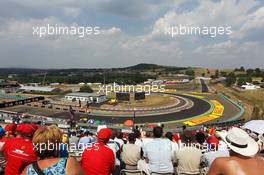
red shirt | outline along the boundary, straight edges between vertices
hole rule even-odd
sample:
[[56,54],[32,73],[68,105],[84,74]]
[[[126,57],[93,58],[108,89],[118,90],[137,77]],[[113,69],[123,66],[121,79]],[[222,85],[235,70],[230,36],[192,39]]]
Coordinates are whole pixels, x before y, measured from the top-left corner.
[[110,175],[114,170],[115,164],[115,160],[113,151],[106,145],[103,143],[96,143],[90,148],[85,149],[82,155],[81,164],[82,167],[85,173],[85,175]]
[[4,138],[3,136],[0,140],[0,142],[4,142],[4,143],[8,141],[10,139],[8,138],[4,136]]
[[4,144],[3,149],[3,151],[7,162],[5,170],[5,175],[20,175],[26,166],[33,162],[37,160],[37,156],[36,154],[33,150],[33,145],[31,140],[29,140],[22,138],[14,138],[9,140]]

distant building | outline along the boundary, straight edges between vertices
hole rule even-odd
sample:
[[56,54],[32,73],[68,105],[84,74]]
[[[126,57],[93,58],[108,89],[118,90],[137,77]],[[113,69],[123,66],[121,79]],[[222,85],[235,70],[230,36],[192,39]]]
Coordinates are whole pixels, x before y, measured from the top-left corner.
[[158,80],[152,79],[148,79],[148,80],[143,83],[143,84],[148,85],[159,85],[164,84],[164,80]]
[[58,92],[62,91],[61,89],[57,88],[48,87],[40,86],[21,86],[23,87],[19,88],[19,91],[24,92],[28,92],[41,93],[45,93]]
[[208,81],[206,80],[211,80],[213,78],[207,77],[196,77],[195,79],[199,80],[203,80]]
[[211,83],[218,83],[225,82],[226,81],[226,77],[218,77],[220,78],[213,79],[212,78]]
[[70,93],[65,95],[65,99],[68,100],[72,101],[77,100],[79,100],[83,102],[96,103],[101,103],[107,101],[106,95],[102,94],[94,93],[85,93],[80,92],[76,93]]
[[33,87],[37,86],[36,87],[40,85],[40,83],[28,83],[25,85],[30,86],[35,86]]
[[241,88],[247,90],[254,90],[259,89],[262,87],[255,85],[254,85],[250,83],[246,83],[246,85],[242,85]]
[[60,85],[60,83],[50,83],[50,86],[56,86]]
[[8,93],[13,93],[17,91],[20,87],[20,85],[15,81],[8,81],[6,82],[1,82],[0,84],[0,88],[1,92]]

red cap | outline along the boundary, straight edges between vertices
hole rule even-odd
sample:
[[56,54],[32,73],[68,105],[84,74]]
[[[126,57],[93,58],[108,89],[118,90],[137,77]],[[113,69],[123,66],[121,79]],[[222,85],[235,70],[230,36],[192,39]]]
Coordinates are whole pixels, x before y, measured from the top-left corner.
[[16,124],[7,124],[4,129],[5,131],[10,132],[13,134],[15,134],[15,133],[17,126]]
[[29,135],[31,135],[31,137],[38,128],[38,126],[34,124],[19,124],[16,129],[17,132],[19,132]]
[[98,133],[97,137],[99,138],[97,139],[101,139],[107,141],[109,140],[112,134],[112,130],[108,128],[105,128],[101,129]]
[[207,143],[211,145],[211,149],[214,149],[216,145],[217,147],[219,143],[219,141],[215,136],[211,136],[207,138]]

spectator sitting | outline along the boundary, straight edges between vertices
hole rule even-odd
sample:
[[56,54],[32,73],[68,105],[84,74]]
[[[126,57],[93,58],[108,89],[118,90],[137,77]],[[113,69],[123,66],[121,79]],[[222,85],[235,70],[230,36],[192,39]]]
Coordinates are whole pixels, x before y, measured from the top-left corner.
[[174,158],[177,165],[177,171],[180,175],[182,172],[182,174],[186,173],[187,174],[199,174],[200,172],[200,160],[202,155],[202,151],[199,148],[200,145],[198,143],[198,148],[196,147],[197,145],[197,143],[194,136],[191,131],[185,130],[181,135],[181,143],[179,146],[178,152],[177,150],[175,153]]
[[150,131],[146,131],[145,135],[146,136],[141,139],[142,141],[142,148],[148,143],[153,140],[152,136],[152,132]]
[[255,156],[257,153],[259,148],[257,142],[248,135],[244,130],[234,127],[227,132],[219,133],[222,138],[226,143],[230,149],[230,157],[224,158],[216,158],[212,164],[212,165],[209,170],[208,175],[243,175],[258,175],[263,174],[264,170],[264,161],[256,158]]
[[33,149],[33,145],[31,139],[33,135],[36,130],[36,127],[31,124],[19,124],[16,128],[16,137],[11,139],[7,140],[5,144],[3,145],[2,150],[6,158],[7,163],[6,164],[5,171],[5,175],[20,175],[25,167],[31,163],[37,160],[37,156]]
[[180,142],[180,138],[179,133],[175,133],[177,134],[174,134],[172,138],[173,142],[177,143],[178,145]]
[[206,172],[210,169],[209,168],[214,160],[219,157],[229,157],[229,153],[228,150],[224,149],[218,149],[219,141],[215,136],[211,136],[207,138],[208,147],[209,151],[203,154],[201,158],[201,164],[200,164]]
[[132,169],[137,169],[137,164],[141,157],[143,153],[141,148],[139,146],[135,145],[136,138],[134,133],[130,133],[128,136],[128,143],[123,145],[121,148],[121,159],[125,166],[124,168],[127,169],[131,170]]
[[69,139],[67,134],[62,134],[62,141],[60,145],[60,157],[68,157],[69,155],[68,151],[69,145]]
[[123,138],[123,132],[122,134],[121,130],[118,130],[116,133],[116,137],[114,139],[115,142],[119,143],[120,148],[124,143]]
[[16,135],[16,129],[17,125],[13,123],[14,124],[7,124],[4,128],[5,132],[6,131],[5,135],[6,134],[1,140],[1,142],[3,142],[7,141],[7,140],[15,137]]
[[172,150],[171,141],[167,139],[162,139],[163,131],[162,127],[160,127],[156,126],[153,130],[154,139],[150,142],[145,145],[143,149],[144,156],[146,161],[147,165],[144,165],[142,161],[138,164],[139,169],[144,170],[147,174],[152,173],[173,173],[172,156]]
[[120,148],[121,148],[119,144],[119,143],[114,140],[116,137],[116,133],[117,133],[115,129],[113,133],[112,131],[112,134],[108,143],[107,144],[113,151],[114,152],[115,160],[115,168],[114,175],[119,175],[120,167],[121,164],[120,159],[121,159],[120,156],[120,150],[121,152]]
[[91,144],[91,136],[90,138],[89,133],[90,132],[86,131],[83,133],[83,137],[81,137],[79,141],[78,146],[80,149],[84,149],[85,147],[89,147]]
[[91,146],[93,147],[87,148],[85,149],[82,155],[81,164],[82,167],[85,172],[86,175],[109,175],[114,172],[115,163],[115,159],[113,151],[107,146],[106,145],[108,142],[112,134],[111,130],[107,128],[103,128],[98,132],[97,141],[96,143]]
[[259,138],[258,142],[259,148],[260,146],[259,156],[258,154],[259,158],[260,158],[264,160],[264,155],[263,157],[264,149],[264,134],[261,135],[261,133],[258,138]]
[[77,146],[79,141],[79,137],[76,136],[76,132],[72,132],[71,135],[70,139],[69,137],[69,141],[70,149],[71,147],[78,148]]
[[178,150],[178,144],[177,143],[173,141],[173,134],[171,132],[167,132],[165,135],[165,137],[169,139],[171,141],[172,149],[172,154],[174,154],[174,152]]
[[142,147],[142,141],[140,137],[141,137],[141,134],[139,130],[135,129],[134,131],[136,138],[135,144],[141,147]]
[[[0,174],[3,174],[4,172],[5,167],[6,163],[6,160],[4,155],[1,151],[0,154]],[[5,131],[0,125],[0,141],[3,145],[5,142],[6,141],[2,142],[1,142],[4,137],[5,139],[4,135],[5,137]]]
[[197,132],[195,135],[195,138],[198,144],[196,145],[200,148],[198,149],[201,149],[203,154],[204,153],[207,151],[207,146],[208,144],[206,142],[206,137],[204,133],[200,131],[201,132]]
[[34,144],[36,149],[35,150],[37,153],[40,159],[36,162],[31,164],[26,168],[24,170],[22,174],[23,175],[36,175],[40,174],[39,171],[42,174],[51,175],[59,174],[61,175],[70,174],[77,175],[82,174],[82,172],[81,168],[75,158],[70,157],[68,158],[59,158],[59,152],[61,151],[55,148],[60,148],[59,144],[60,145],[62,141],[62,133],[58,127],[54,125],[50,126],[45,126],[41,128],[38,129],[35,133],[32,140]]
[[90,134],[91,142],[91,143],[95,143],[96,141],[96,136],[92,133],[88,133]]

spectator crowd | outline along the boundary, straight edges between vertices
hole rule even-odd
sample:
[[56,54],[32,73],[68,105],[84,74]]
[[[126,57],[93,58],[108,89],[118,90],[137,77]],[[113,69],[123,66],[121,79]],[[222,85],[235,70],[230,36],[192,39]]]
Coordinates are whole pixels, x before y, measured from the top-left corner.
[[7,175],[56,175],[60,174],[75,175],[99,175],[140,174],[155,175],[159,174],[174,175],[184,175],[188,174],[195,175],[205,174],[212,175],[259,175],[264,174],[264,162],[263,158],[264,142],[264,138],[263,134],[257,134],[237,126],[222,129],[214,128],[203,128],[199,130],[191,130],[184,127],[180,133],[165,132],[163,127],[157,126],[152,129],[147,131],[136,128],[130,132],[124,133],[119,130],[112,130],[108,128],[102,128],[95,133],[77,130],[65,133],[55,125],[45,126],[41,126],[34,124],[9,124],[0,128],[0,173]]

